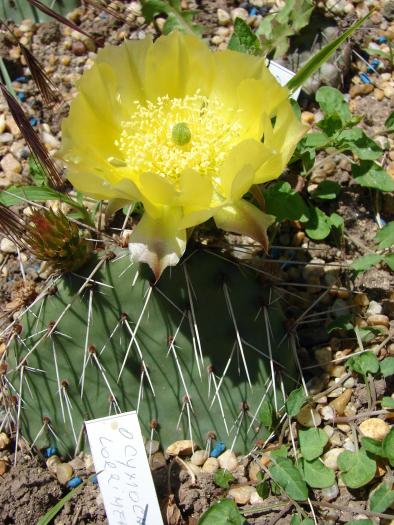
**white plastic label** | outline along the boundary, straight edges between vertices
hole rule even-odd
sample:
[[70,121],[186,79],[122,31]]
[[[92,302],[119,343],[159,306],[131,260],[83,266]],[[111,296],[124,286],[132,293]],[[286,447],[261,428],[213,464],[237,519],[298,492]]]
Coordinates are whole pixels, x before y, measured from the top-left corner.
[[[283,66],[271,60],[268,65],[269,70],[275,77],[282,86],[286,85],[290,79],[294,77],[296,74]],[[302,88],[299,88],[292,94],[291,98],[297,100],[300,92]]]
[[136,412],[134,411],[85,422],[91,451],[106,512],[109,525],[162,525],[163,523],[154,485]]

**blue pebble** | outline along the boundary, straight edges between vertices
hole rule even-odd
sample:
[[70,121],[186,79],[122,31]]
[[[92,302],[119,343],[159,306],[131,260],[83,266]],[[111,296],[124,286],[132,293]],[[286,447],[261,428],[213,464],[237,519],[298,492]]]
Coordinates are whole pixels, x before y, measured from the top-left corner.
[[370,79],[366,73],[360,73],[359,78],[360,76],[361,81],[365,84],[371,84],[371,80]]
[[18,93],[17,91],[17,96],[20,101],[23,102],[26,100],[26,96],[25,92],[21,91],[19,91]]
[[281,253],[281,251],[277,248],[271,248],[270,253],[271,257],[274,259],[276,259],[280,257]]
[[71,479],[67,482],[67,487],[70,488],[74,488],[81,484],[82,483],[82,479],[78,476],[75,477]]
[[52,456],[57,454],[58,452],[57,448],[53,447],[48,447],[44,452],[44,456],[48,458]]
[[379,36],[381,37],[378,37],[377,42],[381,44],[387,43],[387,37],[383,36]]
[[372,66],[374,67],[378,67],[380,64],[380,60],[376,58],[374,58],[371,63]]
[[217,458],[220,455],[225,451],[226,447],[224,443],[219,441],[219,442],[216,443],[210,454],[210,458],[211,457]]
[[249,11],[249,15],[252,16],[258,15],[258,11],[256,7],[252,6],[254,7],[251,7]]
[[32,126],[36,126],[38,123],[38,119],[35,117],[31,117],[30,116],[29,121]]
[[91,479],[91,481],[93,484],[97,484],[98,482],[97,475],[94,475]]
[[21,83],[27,83],[28,80],[26,76],[20,76],[16,78],[15,81]]

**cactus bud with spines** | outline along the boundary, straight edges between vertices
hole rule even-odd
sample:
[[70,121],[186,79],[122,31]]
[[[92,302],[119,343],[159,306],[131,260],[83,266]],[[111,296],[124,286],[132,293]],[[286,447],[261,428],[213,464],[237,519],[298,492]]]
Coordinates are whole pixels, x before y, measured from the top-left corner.
[[41,209],[39,210],[33,210],[27,230],[26,241],[30,250],[38,259],[49,262],[54,269],[68,272],[75,271],[82,267],[92,255],[92,243],[86,240],[83,233],[80,228],[66,217],[63,212],[59,210],[55,213],[52,209],[46,210]]

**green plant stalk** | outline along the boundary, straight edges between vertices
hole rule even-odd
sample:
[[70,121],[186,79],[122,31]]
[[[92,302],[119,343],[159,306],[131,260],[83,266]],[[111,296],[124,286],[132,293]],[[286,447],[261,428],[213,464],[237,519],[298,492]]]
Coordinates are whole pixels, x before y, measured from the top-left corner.
[[303,66],[299,70],[294,77],[293,76],[287,84],[287,86],[291,93],[295,91],[304,84],[307,79],[311,77],[330,56],[335,52],[338,47],[358,29],[362,26],[367,19],[372,15],[372,11],[353,25],[341,35],[326,45],[318,52]]
[[16,97],[16,93],[12,85],[11,79],[3,59],[4,58],[0,57],[0,70],[5,83],[10,93],[15,97]]

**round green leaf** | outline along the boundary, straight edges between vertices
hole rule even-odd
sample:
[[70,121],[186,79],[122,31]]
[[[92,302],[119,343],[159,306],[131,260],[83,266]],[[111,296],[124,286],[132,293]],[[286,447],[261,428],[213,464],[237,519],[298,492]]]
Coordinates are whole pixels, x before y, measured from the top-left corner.
[[247,523],[240,513],[235,502],[233,500],[227,499],[218,502],[212,505],[202,516],[198,522],[198,525],[243,525]]
[[300,429],[298,433],[299,442],[302,454],[304,458],[308,461],[314,460],[320,456],[323,452],[324,448],[328,441],[328,437],[327,433],[323,430],[316,428],[310,428],[306,430]]
[[338,458],[338,465],[342,473],[342,479],[347,487],[355,489],[364,486],[372,480],[376,471],[376,462],[368,457],[367,453],[363,448],[356,452],[345,451],[340,454]]
[[306,484],[302,477],[300,472],[297,467],[293,464],[291,460],[284,458],[275,458],[275,463],[270,466],[269,471],[274,481],[287,493],[289,497],[297,501],[305,501],[308,497],[308,489]]
[[311,461],[307,461],[303,458],[302,463],[305,482],[312,488],[327,488],[332,486],[335,482],[335,474],[333,470],[325,466],[323,462],[318,458]]

